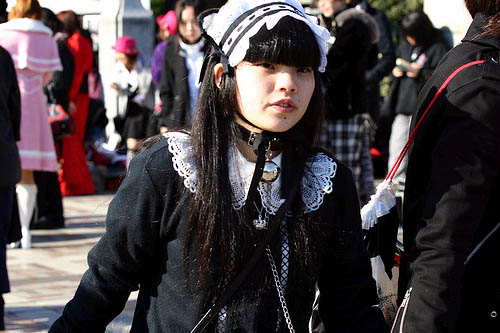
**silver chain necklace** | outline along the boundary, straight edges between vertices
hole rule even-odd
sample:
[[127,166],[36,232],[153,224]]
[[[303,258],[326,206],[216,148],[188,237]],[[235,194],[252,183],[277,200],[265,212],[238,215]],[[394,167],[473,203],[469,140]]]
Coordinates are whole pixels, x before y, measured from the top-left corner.
[[269,246],[266,246],[266,253],[269,260],[274,280],[283,312],[288,328],[291,333],[295,333],[295,331],[291,319],[286,302],[283,289],[276,266],[274,259],[272,256]]

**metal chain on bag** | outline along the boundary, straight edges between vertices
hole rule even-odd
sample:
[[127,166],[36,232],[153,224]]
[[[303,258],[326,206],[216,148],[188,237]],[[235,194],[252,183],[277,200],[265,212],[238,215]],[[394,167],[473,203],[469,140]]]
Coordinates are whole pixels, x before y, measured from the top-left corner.
[[283,312],[288,328],[291,333],[295,333],[294,327],[293,327],[290,315],[287,307],[283,289],[281,284],[275,262],[272,256],[269,246],[266,246],[266,253],[269,260],[274,280]]

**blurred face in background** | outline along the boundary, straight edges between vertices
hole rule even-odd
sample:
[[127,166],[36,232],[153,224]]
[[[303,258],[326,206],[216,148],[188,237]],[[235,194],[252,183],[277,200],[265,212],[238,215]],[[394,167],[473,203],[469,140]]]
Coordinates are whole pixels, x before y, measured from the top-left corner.
[[345,0],[318,0],[317,6],[324,16],[328,18],[333,18],[334,14],[342,10],[345,6]]
[[201,32],[197,23],[197,19],[196,17],[194,8],[190,6],[186,6],[183,10],[180,17],[180,21],[178,25],[179,34],[183,39],[186,43],[192,44],[197,43],[201,36]]

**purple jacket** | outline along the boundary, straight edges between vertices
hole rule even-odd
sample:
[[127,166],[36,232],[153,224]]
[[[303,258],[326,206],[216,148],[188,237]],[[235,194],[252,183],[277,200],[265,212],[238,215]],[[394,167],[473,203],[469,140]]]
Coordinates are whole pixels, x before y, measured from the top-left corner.
[[167,41],[163,41],[156,46],[153,54],[151,67],[152,73],[152,79],[155,84],[158,84],[160,80],[160,77],[163,64],[163,60],[167,43]]

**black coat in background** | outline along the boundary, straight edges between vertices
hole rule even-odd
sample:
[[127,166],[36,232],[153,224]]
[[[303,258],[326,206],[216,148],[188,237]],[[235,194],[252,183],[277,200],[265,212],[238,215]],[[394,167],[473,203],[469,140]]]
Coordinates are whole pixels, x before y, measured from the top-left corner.
[[367,111],[376,122],[380,112],[380,89],[379,84],[385,76],[389,75],[395,64],[396,56],[396,50],[392,38],[392,28],[386,14],[382,11],[369,5],[366,0],[360,3],[361,8],[374,18],[377,24],[380,33],[378,42],[370,48],[370,62],[365,72],[364,78],[366,83],[366,87],[365,98]]
[[[158,126],[165,126],[170,129],[183,127],[187,124],[189,115],[190,99],[188,77],[188,71],[185,58],[182,53],[177,36],[172,36],[167,39],[168,43],[165,52],[164,61],[161,73],[160,82],[161,112]],[[206,43],[203,49],[206,53],[208,43]]]
[[21,119],[20,96],[17,78],[13,62],[9,53],[4,48],[0,47],[0,67],[2,72],[0,82],[0,187],[15,185],[21,178],[21,166],[16,141],[20,141],[20,123]]
[[3,301],[1,294],[9,292],[10,288],[6,262],[6,247],[9,240],[10,230],[12,226],[18,227],[12,230],[18,233],[15,238],[19,237],[20,228],[19,223],[17,212],[17,201],[15,201],[15,185],[21,178],[21,166],[16,141],[20,141],[20,121],[21,115],[20,100],[20,96],[16,72],[11,56],[4,48],[0,47],[0,66],[2,74],[0,81],[0,317],[0,326],[3,326]]
[[482,59],[486,61],[484,65],[475,65],[460,72],[451,82],[430,110],[421,127],[410,150],[406,181],[404,208],[404,242],[405,252],[402,258],[399,283],[400,301],[407,288],[412,288],[406,308],[401,310],[405,318],[401,325],[403,332],[500,332],[500,319],[498,315],[500,302],[500,232],[496,233],[465,266],[464,262],[469,254],[500,220],[500,106],[500,36],[488,39],[477,37],[486,20],[481,14],[476,16],[463,42],[445,56],[423,89],[418,100],[418,107],[412,121],[413,129],[438,88],[455,69],[471,61]]
[[[332,23],[331,34],[335,37],[335,41],[328,52],[327,57],[327,64],[325,72],[322,76],[326,87],[326,92],[325,96],[327,108],[326,118],[330,120],[346,119],[352,117],[356,114],[361,114],[367,112],[367,109],[365,72],[373,63],[377,55],[370,51],[373,46],[370,35],[375,33],[370,30],[372,27],[364,22],[358,15],[368,15],[354,9],[350,9],[350,15],[346,15],[342,25],[336,23],[340,15],[345,15],[347,11],[339,12]],[[325,19],[325,27],[328,26]]]

